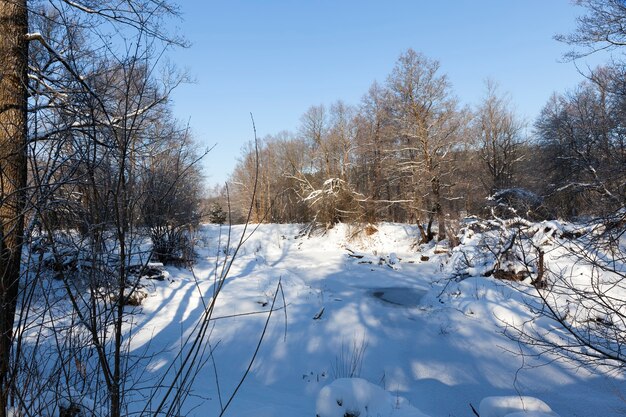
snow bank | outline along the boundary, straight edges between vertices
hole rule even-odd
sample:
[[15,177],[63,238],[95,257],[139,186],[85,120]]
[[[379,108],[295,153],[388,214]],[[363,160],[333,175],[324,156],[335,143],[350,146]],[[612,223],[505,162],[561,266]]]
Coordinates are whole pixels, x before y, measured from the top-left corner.
[[384,417],[388,416],[401,417],[429,417],[410,405],[404,398],[391,394],[380,387],[360,378],[342,378],[336,380],[322,389],[319,393],[316,406],[316,417],[375,416]]
[[526,396],[496,396],[492,397],[487,397],[482,400],[479,407],[479,413],[481,417],[559,417],[546,403],[534,397]]

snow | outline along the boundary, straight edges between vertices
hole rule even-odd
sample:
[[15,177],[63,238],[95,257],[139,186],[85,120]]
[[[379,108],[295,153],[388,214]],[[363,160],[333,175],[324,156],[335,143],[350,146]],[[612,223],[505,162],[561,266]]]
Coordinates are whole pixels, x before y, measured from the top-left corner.
[[480,417],[559,417],[547,404],[537,398],[526,396],[497,396],[484,398],[480,403],[479,410]]
[[[609,394],[620,388],[622,380],[598,377],[589,371],[532,356],[532,349],[522,358],[519,345],[502,334],[504,325],[525,323],[529,319],[530,285],[504,283],[488,277],[472,276],[459,282],[449,281],[449,255],[432,246],[415,251],[416,227],[402,224],[381,224],[371,237],[348,225],[339,225],[322,235],[298,239],[299,225],[261,225],[242,248],[217,304],[218,316],[235,316],[241,313],[263,310],[262,304],[270,302],[279,279],[283,284],[287,306],[285,318],[281,310],[274,315],[252,370],[226,415],[272,417],[297,415],[336,414],[353,406],[363,415],[397,415],[429,415],[470,415],[469,403],[478,404],[484,397],[525,395],[548,399],[551,407],[562,415],[613,415],[624,408],[618,396]],[[142,339],[155,351],[175,348],[182,330],[195,320],[201,310],[194,281],[186,270],[167,268],[174,282],[155,283],[155,290],[144,307],[142,328],[135,335],[138,348]],[[265,316],[234,317],[216,321],[211,342],[218,343],[215,354],[222,397],[231,392],[241,376],[261,332]],[[220,226],[209,225],[202,229],[207,246],[198,250],[201,257],[195,268],[202,291],[209,292]],[[190,415],[212,415],[219,411],[214,372],[208,366],[195,382],[206,401],[190,401]],[[358,379],[345,380],[335,370],[346,366],[362,341],[366,344]],[[527,407],[535,402],[528,400],[526,411],[547,413],[551,408]],[[331,401],[339,392],[345,396],[343,409]],[[389,408],[401,399],[402,409]],[[319,319],[312,319],[324,308]],[[232,230],[235,238],[241,229]],[[350,257],[351,252],[364,258]],[[510,408],[509,413],[524,409]],[[367,404],[369,413],[362,412]]]
[[[434,245],[416,248],[417,226],[387,223],[376,225],[377,232],[368,235],[355,226],[339,225],[323,234],[299,238],[300,225],[260,225],[239,252],[217,302],[210,328],[210,347],[214,353],[198,374],[180,415],[195,416],[220,415],[221,408],[240,381],[255,350],[279,281],[285,294],[279,295],[262,343],[251,370],[225,416],[281,417],[317,414],[321,417],[345,416],[349,410],[361,416],[472,416],[469,404],[480,404],[481,417],[616,416],[625,413],[623,377],[572,363],[557,361],[534,346],[524,347],[504,334],[509,326],[526,326],[537,304],[534,288],[526,282],[503,282],[481,274],[493,266],[493,256],[480,245],[495,237],[474,231],[463,237],[465,256],[458,248],[447,253]],[[199,230],[198,259],[193,271],[166,266],[167,280],[144,280],[148,296],[132,319],[131,355],[146,358],[146,363],[135,368],[134,385],[147,387],[168,367],[177,363],[176,353],[203,313],[213,293],[216,271],[220,272],[225,252],[226,227],[208,224]],[[580,268],[556,252],[545,257],[564,268]],[[532,324],[545,331],[552,331],[554,323],[547,320]],[[231,241],[237,241],[243,227],[234,226]],[[139,395],[129,410],[143,407]],[[564,225],[553,224],[555,230],[566,230]],[[544,245],[555,237],[546,235]]]
[[554,413],[547,413],[539,411],[518,411],[520,412],[509,413],[511,414],[507,414],[503,417],[559,417]]
[[397,417],[429,417],[408,403],[405,398],[396,396],[365,380],[358,378],[340,378],[321,389],[317,399],[316,412],[317,417],[373,416],[382,417],[392,416]]

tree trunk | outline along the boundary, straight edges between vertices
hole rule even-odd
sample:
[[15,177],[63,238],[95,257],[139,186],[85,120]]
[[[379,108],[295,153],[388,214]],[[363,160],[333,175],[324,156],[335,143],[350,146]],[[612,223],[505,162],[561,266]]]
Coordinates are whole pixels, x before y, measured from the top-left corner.
[[26,37],[28,26],[26,0],[3,0],[0,4],[0,235],[0,417],[6,417],[11,377],[10,372],[10,357],[13,334],[13,327],[17,302],[22,244],[23,238],[26,177],[27,93],[28,42]]
[[430,170],[429,173],[434,176],[432,182],[431,180],[431,185],[434,202],[433,215],[436,217],[438,225],[438,241],[443,241],[446,237],[445,214],[444,216],[443,208],[441,203],[442,199],[441,194],[441,188],[440,184],[439,173],[432,174]]
[[420,235],[420,240],[419,238],[418,244],[424,244],[429,242],[427,234],[421,222],[421,219],[418,218],[417,220],[417,224]]

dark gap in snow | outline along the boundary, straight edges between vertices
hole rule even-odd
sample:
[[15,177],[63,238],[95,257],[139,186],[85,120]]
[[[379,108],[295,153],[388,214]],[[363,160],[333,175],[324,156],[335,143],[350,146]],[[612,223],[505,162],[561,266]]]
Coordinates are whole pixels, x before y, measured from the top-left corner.
[[404,307],[417,307],[420,303],[421,299],[428,291],[415,288],[401,287],[388,287],[386,288],[380,288],[376,289],[371,292],[372,296],[386,303]]

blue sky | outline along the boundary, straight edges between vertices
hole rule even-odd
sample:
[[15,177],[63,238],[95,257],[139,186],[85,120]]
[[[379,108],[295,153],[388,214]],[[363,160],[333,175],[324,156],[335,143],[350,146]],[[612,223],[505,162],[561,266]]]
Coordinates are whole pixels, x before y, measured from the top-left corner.
[[[401,53],[411,48],[441,62],[442,71],[448,74],[455,93],[463,103],[471,105],[479,102],[484,92],[484,79],[491,78],[498,82],[502,92],[508,92],[520,116],[532,122],[551,94],[573,88],[582,78],[572,62],[562,62],[561,56],[569,47],[552,40],[554,33],[570,33],[575,27],[575,20],[584,10],[571,4],[569,0],[522,0],[355,1],[351,0],[247,1],[179,0],[184,20],[176,23],[180,32],[193,44],[190,48],[173,52],[169,56],[179,67],[187,69],[196,82],[179,88],[173,95],[175,115],[184,122],[189,121],[199,143],[203,146],[218,145],[203,161],[209,183],[223,183],[234,167],[243,144],[253,138],[249,113],[253,112],[259,137],[297,128],[301,115],[312,105],[329,104],[338,99],[356,105],[375,79],[383,83]],[[589,60],[578,62],[579,68],[598,64],[602,58],[595,56]]]

